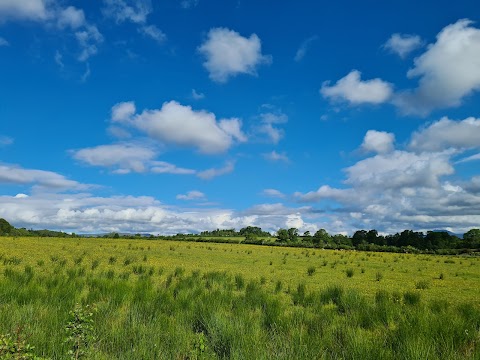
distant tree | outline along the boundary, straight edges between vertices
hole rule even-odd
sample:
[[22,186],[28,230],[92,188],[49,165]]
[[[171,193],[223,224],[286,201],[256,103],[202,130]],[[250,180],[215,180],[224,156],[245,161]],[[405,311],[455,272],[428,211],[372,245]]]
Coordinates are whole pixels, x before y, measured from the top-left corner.
[[113,237],[114,239],[118,239],[120,237],[119,233],[115,232],[114,234],[113,232]]
[[450,234],[446,231],[428,231],[425,237],[424,242],[425,249],[434,249],[432,250],[451,248],[457,247],[459,243],[459,239],[455,236]]
[[296,228],[289,228],[288,231],[289,241],[294,242],[296,242],[298,239],[298,229]]
[[463,235],[463,246],[466,248],[474,249],[475,248],[480,248],[480,229],[471,229]]
[[281,242],[288,242],[289,240],[289,234],[288,230],[282,228],[277,231],[277,239]]
[[368,232],[365,230],[357,230],[352,237],[352,243],[355,247],[363,243],[366,243],[367,241],[367,236]]
[[318,229],[313,236],[313,240],[314,244],[318,245],[327,244],[331,242],[331,237],[325,229]]
[[10,235],[14,229],[14,228],[9,222],[2,218],[0,218],[0,235]]
[[246,236],[246,234],[252,234],[258,237],[266,237],[270,236],[270,233],[263,231],[260,227],[248,226],[239,230],[238,234],[242,236]]
[[378,233],[377,230],[373,229],[371,230],[369,230],[366,235],[366,242],[369,243],[373,244],[377,244]]
[[352,240],[348,236],[341,234],[337,234],[332,236],[331,235],[332,242],[337,245],[353,246],[352,245]]

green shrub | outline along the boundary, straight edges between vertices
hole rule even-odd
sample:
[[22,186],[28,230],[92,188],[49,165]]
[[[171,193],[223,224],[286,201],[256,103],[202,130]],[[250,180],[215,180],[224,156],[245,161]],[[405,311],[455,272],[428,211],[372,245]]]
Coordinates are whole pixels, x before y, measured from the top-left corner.
[[408,291],[403,294],[403,299],[405,304],[410,305],[416,305],[420,303],[420,293],[412,291]]

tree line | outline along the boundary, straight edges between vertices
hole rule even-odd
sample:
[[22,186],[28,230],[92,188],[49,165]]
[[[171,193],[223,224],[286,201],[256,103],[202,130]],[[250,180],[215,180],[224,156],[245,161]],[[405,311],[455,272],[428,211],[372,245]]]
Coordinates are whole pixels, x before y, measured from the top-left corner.
[[[158,236],[148,234],[122,235],[118,233],[110,233],[102,236],[108,238],[138,238],[146,236],[151,239],[187,240],[192,239],[198,241],[227,242],[227,238],[242,237],[242,242],[253,244],[319,247],[337,249],[351,249],[381,251],[430,251],[467,249],[480,250],[480,228],[471,229],[459,237],[446,231],[430,231],[426,233],[409,230],[387,235],[379,235],[378,230],[358,230],[351,236],[340,234],[331,235],[325,229],[321,229],[312,234],[308,230],[300,236],[298,228],[279,229],[274,236],[258,227],[254,226],[248,226],[237,231],[233,229],[218,229],[210,231],[203,231],[199,234],[179,234],[171,236],[158,235]],[[76,233],[69,234],[64,232],[48,230],[37,230],[21,228],[16,228],[0,217],[0,236],[14,236],[19,237],[23,236],[52,237],[79,237]]]

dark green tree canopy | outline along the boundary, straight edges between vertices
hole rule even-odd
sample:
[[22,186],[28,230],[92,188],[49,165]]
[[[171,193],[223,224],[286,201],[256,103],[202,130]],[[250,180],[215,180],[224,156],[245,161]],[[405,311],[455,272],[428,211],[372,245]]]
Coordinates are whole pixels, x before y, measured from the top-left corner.
[[11,234],[11,233],[14,228],[9,222],[2,218],[0,218],[0,235],[7,235]]

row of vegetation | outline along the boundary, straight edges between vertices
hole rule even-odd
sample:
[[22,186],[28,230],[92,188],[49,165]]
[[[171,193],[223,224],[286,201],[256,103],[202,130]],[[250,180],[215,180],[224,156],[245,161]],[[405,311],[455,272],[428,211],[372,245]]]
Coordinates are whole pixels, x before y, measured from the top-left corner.
[[[172,236],[135,234],[135,235],[112,233],[103,235],[104,238],[141,238],[173,240],[183,240],[205,242],[241,242],[249,244],[266,245],[283,245],[301,247],[310,247],[336,249],[354,249],[368,251],[409,252],[461,253],[467,251],[480,250],[480,228],[471,229],[461,237],[444,231],[430,231],[426,233],[407,230],[392,235],[379,235],[377,230],[358,230],[351,237],[340,234],[331,235],[326,230],[321,229],[312,234],[308,230],[301,236],[297,228],[279,229],[274,236],[258,227],[248,226],[237,231],[233,229],[218,229],[211,231],[204,231],[199,234],[177,234]],[[81,237],[75,234],[67,234],[62,232],[47,230],[28,230],[24,228],[17,229],[11,225],[4,219],[0,219],[0,236],[7,236],[24,237],[28,236],[39,237]]]

